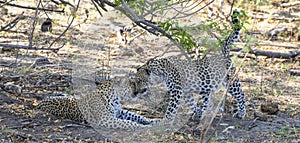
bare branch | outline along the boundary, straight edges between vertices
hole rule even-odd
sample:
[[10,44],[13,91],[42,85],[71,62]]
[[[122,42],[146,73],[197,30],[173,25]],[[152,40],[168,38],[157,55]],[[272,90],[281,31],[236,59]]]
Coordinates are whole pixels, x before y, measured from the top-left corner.
[[24,12],[21,13],[21,14],[16,17],[16,18],[6,25],[2,27],[2,25],[0,31],[8,31],[14,27],[19,21],[23,16]]
[[32,47],[32,41],[34,33],[35,27],[37,23],[37,20],[38,10],[41,3],[41,0],[39,0],[35,13],[35,15],[33,19],[32,30],[30,34],[29,41],[29,47]]
[[[104,4],[103,0],[92,0],[92,2],[95,6],[99,14],[102,16],[102,14],[99,9],[98,7],[102,7],[100,8],[104,10],[104,11],[108,11],[104,6]],[[106,4],[112,7],[116,7],[118,5],[115,5],[115,4],[108,1],[104,3]]]
[[[177,17],[176,16],[172,18],[175,18],[182,18],[190,16],[195,14],[196,13],[197,13],[208,6],[209,5],[215,1],[213,0],[210,1],[210,2],[204,5],[204,6],[197,10],[191,13],[185,13],[178,11],[176,12],[180,12],[180,13],[185,15],[181,16],[177,16]],[[202,2],[203,1],[200,2],[195,6],[193,8],[201,4]]]
[[[51,43],[48,48],[49,49],[52,47],[55,42],[59,39],[68,31],[72,24],[75,18],[73,14],[71,15],[72,17],[71,21],[65,30]],[[80,3],[80,0],[78,0],[77,7],[76,5],[75,11],[77,11]]]
[[56,4],[57,5],[63,4],[68,5],[69,5],[74,8],[75,6],[72,4],[64,0],[58,0],[62,3],[60,3],[54,0],[49,0],[52,2]]
[[60,1],[64,4],[69,5],[74,8],[75,6],[68,2],[64,0],[58,0]]
[[98,12],[101,16],[103,16],[97,5],[94,0],[92,0],[92,2],[96,8]]

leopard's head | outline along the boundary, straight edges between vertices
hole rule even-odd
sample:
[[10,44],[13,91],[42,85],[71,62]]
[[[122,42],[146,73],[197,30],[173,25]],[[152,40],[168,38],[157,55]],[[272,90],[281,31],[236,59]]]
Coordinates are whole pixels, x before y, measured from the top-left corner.
[[140,93],[145,94],[148,92],[151,85],[161,83],[163,80],[164,74],[163,69],[164,67],[162,66],[163,61],[155,60],[149,60],[146,64],[142,66],[137,69],[137,73],[135,75],[135,89],[134,94],[136,95]]
[[146,94],[150,87],[149,79],[150,75],[149,71],[147,71],[149,70],[142,67],[141,67],[137,69],[137,74],[136,72],[134,79],[133,77],[134,81],[134,86],[135,84],[133,92],[135,96],[140,93],[145,94]]
[[[135,94],[134,94],[136,86],[135,81],[132,77],[120,76],[122,77],[115,76],[117,77],[114,77],[110,86],[112,87],[113,91],[114,92],[112,96],[118,96],[116,97],[121,98],[122,101],[131,101],[135,96]],[[108,90],[110,88],[109,86]]]

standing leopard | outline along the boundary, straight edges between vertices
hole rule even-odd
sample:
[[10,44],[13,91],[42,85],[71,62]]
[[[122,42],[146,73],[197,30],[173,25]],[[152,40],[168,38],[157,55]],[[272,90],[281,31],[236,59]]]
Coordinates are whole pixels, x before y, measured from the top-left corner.
[[[203,118],[210,99],[210,95],[215,92],[220,88],[221,84],[226,87],[229,93],[237,100],[238,108],[238,112],[234,114],[234,117],[240,118],[244,118],[246,114],[244,95],[238,78],[233,76],[236,70],[230,58],[229,54],[232,43],[238,40],[240,32],[241,26],[239,19],[239,11],[235,10],[232,15],[233,33],[230,34],[222,44],[222,53],[196,60],[191,61],[183,60],[173,56],[160,59],[151,59],[145,64],[138,68],[135,77],[137,85],[136,95],[139,93],[144,93],[149,90],[149,87],[154,84],[165,83],[170,100],[165,115],[166,119],[173,121],[177,113],[178,108],[180,105],[181,100],[184,100],[189,107],[194,113],[192,118],[199,119]],[[197,106],[191,93],[196,93],[202,96],[203,103],[201,107]]]
[[49,97],[45,99],[38,105],[38,109],[51,114],[55,115],[59,117],[70,119],[76,121],[83,122],[87,122],[98,127],[101,127],[115,129],[129,129],[134,130],[140,128],[150,127],[155,124],[159,123],[159,119],[151,119],[126,110],[122,109],[120,102],[121,98],[125,98],[133,94],[135,90],[135,85],[130,78],[124,77],[117,77],[110,80],[102,81],[104,82],[99,83],[96,91],[86,95],[79,98],[76,98],[72,96],[63,96]]

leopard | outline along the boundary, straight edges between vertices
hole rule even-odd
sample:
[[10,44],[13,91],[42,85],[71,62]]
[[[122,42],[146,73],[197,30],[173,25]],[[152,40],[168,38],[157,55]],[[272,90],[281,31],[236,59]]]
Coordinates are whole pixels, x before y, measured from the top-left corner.
[[149,118],[130,111],[126,110],[122,108],[121,101],[131,98],[131,96],[134,92],[136,87],[134,86],[136,85],[131,78],[127,77],[116,77],[109,80],[105,80],[98,84],[96,90],[90,93],[83,96],[78,97],[69,95],[57,96],[53,96],[47,97],[41,101],[37,108],[38,109],[62,118],[69,119],[77,122],[81,122],[88,123],[95,126],[100,127],[107,129],[115,129],[134,130],[138,129],[149,128],[159,123],[161,119]]
[[[186,103],[186,104],[192,112],[192,120],[202,120],[205,114],[210,98],[210,96],[219,90],[221,86],[224,86],[228,92],[232,95],[237,102],[238,111],[233,116],[241,119],[245,117],[246,113],[245,100],[245,96],[242,90],[241,84],[238,77],[235,77],[236,69],[230,57],[230,46],[239,39],[241,29],[242,25],[239,19],[241,14],[239,10],[234,10],[231,16],[232,27],[232,31],[221,44],[222,48],[221,53],[216,53],[210,56],[206,56],[194,60],[182,59],[176,56],[171,56],[163,58],[154,58],[149,60],[143,65],[137,68],[135,76],[137,87],[135,94],[136,97],[140,94],[146,94],[149,90],[151,86],[161,83],[165,85],[169,98],[168,105],[165,114],[165,118],[173,122],[175,118],[182,101]],[[202,105],[199,107],[194,98],[193,93],[199,95],[202,101]]]

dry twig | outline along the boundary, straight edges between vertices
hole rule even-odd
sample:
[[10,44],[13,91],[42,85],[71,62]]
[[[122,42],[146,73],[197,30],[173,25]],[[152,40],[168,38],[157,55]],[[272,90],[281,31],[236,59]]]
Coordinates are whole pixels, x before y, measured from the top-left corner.
[[61,47],[55,48],[39,48],[32,46],[31,47],[29,46],[20,45],[8,44],[1,44],[0,42],[0,47],[4,47],[17,49],[21,49],[34,50],[47,50],[56,51],[63,47],[64,45],[64,43]]
[[[14,7],[26,9],[35,10],[37,9],[36,7],[22,6],[23,5],[12,4],[4,1],[0,1],[0,4],[2,4]],[[64,9],[62,10],[57,10],[49,9],[41,8],[37,8],[39,9],[37,10],[48,11],[53,12],[64,13]]]
[[[58,40],[68,31],[72,24],[75,18],[75,17],[73,14],[71,15],[72,17],[71,21],[67,27],[54,41],[49,45],[47,49],[51,49],[51,48],[56,41]],[[80,2],[80,0],[78,0],[77,6],[76,7],[74,11],[76,12],[78,9]]]

